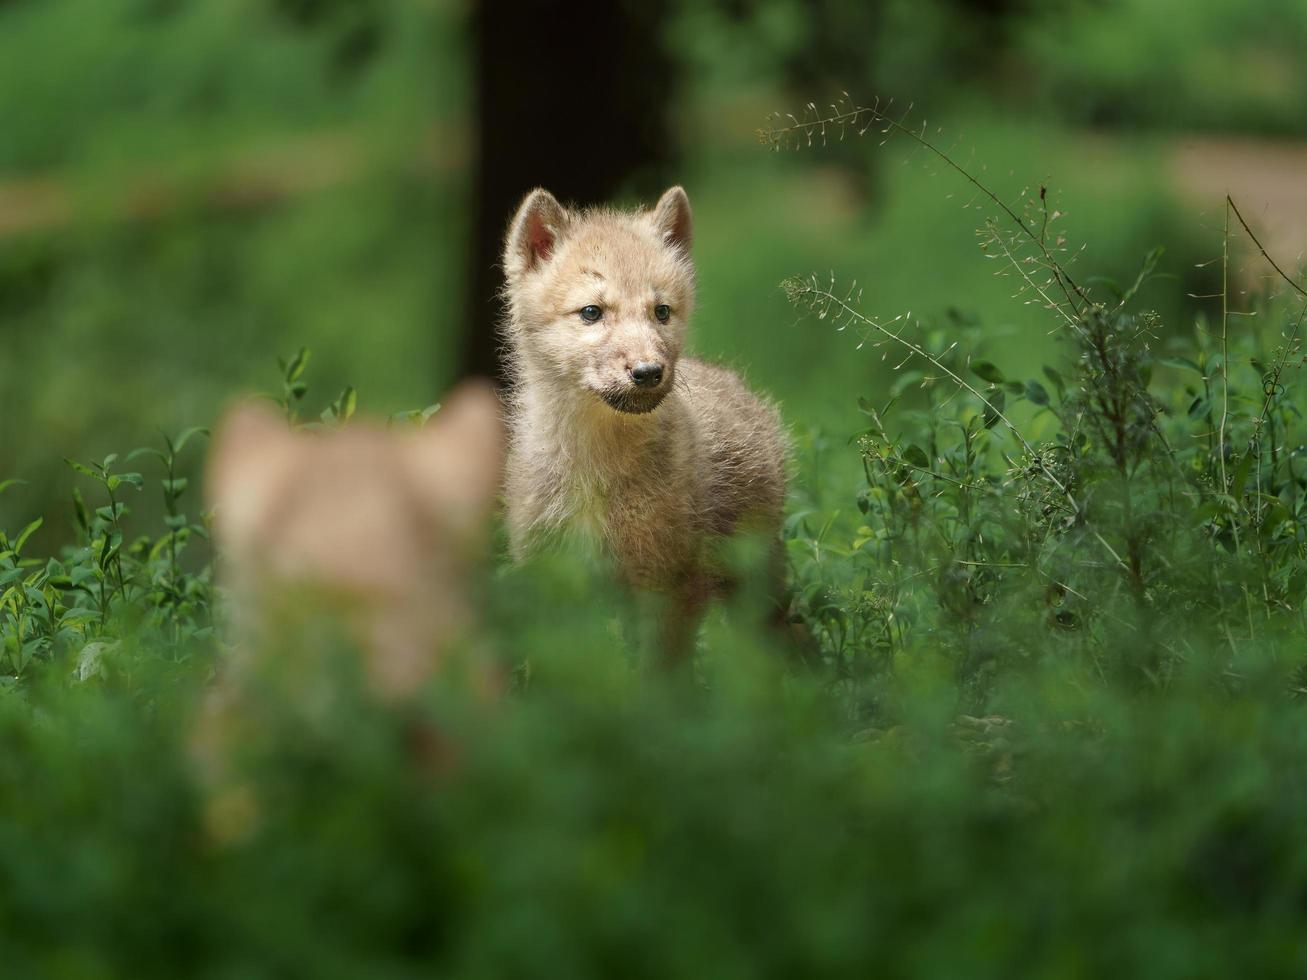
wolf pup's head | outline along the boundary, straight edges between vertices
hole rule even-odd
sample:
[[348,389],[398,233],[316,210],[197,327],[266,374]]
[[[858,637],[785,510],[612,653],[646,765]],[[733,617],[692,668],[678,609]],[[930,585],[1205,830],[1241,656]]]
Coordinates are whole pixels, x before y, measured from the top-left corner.
[[256,633],[289,597],[298,598],[306,588],[323,600],[323,612],[335,613],[370,657],[369,669],[378,691],[386,695],[408,694],[431,672],[442,649],[465,632],[473,620],[468,581],[490,542],[485,526],[497,492],[503,458],[499,400],[484,382],[467,382],[454,392],[424,430],[400,433],[362,423],[311,434],[293,431],[264,405],[243,404],[230,411],[216,434],[208,468],[208,497],[215,511],[214,533],[225,560],[225,578],[235,603],[239,632]]
[[685,192],[679,185],[666,191],[651,212],[568,211],[545,189],[534,189],[522,202],[510,226],[505,245],[504,261],[510,310],[509,335],[519,354],[517,371],[600,400],[619,412],[639,414],[655,410],[672,386],[694,300],[694,270],[690,259],[691,211]]

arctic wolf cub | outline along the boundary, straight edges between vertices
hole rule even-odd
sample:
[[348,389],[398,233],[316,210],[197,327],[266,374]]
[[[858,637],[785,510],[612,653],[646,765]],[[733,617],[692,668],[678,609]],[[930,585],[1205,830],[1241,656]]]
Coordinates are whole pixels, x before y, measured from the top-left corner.
[[673,186],[650,211],[568,211],[546,189],[533,190],[520,205],[507,234],[504,257],[509,310],[506,329],[512,385],[506,489],[507,521],[513,551],[520,556],[551,533],[577,531],[596,538],[630,584],[669,596],[660,642],[672,656],[685,653],[692,641],[705,600],[728,585],[712,558],[715,545],[741,529],[777,538],[784,496],[786,447],[775,408],[752,393],[733,371],[681,356],[695,298],[695,272],[690,255],[691,211],[685,191]]
[[361,424],[315,433],[294,432],[267,407],[251,403],[231,411],[216,434],[208,471],[209,499],[215,510],[214,531],[225,564],[223,576],[232,593],[243,657],[268,645],[259,632],[302,598],[315,600],[345,628],[367,659],[364,672],[375,692],[389,699],[411,694],[438,669],[442,652],[472,625],[467,579],[488,548],[487,524],[503,472],[500,404],[487,384],[469,384],[456,391],[423,430],[399,433]]

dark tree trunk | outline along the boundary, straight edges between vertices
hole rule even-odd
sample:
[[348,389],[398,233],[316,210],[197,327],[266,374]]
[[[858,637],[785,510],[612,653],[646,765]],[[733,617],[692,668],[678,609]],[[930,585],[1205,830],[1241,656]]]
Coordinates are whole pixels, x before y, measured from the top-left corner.
[[461,371],[503,380],[498,331],[502,310],[498,295],[502,282],[500,255],[502,235],[517,203],[534,186],[545,186],[564,202],[596,204],[628,189],[649,196],[657,192],[671,158],[667,111],[673,83],[671,62],[664,53],[661,36],[667,0],[481,0],[474,14],[476,43],[477,151],[468,298]]

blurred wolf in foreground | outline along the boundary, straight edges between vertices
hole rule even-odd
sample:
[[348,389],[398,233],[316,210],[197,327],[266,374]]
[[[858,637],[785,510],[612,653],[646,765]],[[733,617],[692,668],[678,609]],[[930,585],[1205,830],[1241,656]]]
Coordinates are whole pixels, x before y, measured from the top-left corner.
[[660,626],[660,644],[673,660],[690,649],[705,601],[730,585],[713,558],[714,547],[738,531],[755,531],[777,541],[785,489],[786,446],[775,408],[758,398],[730,370],[680,356],[695,297],[695,274],[690,256],[691,212],[685,191],[673,186],[650,212],[568,211],[545,189],[533,190],[521,204],[507,234],[504,256],[509,311],[506,327],[512,385],[506,491],[508,528],[514,553],[520,557],[539,539],[557,531],[580,530],[599,542],[631,585],[667,594],[670,600]]
[[489,539],[485,531],[502,472],[503,443],[499,403],[487,384],[471,383],[456,391],[423,430],[400,434],[356,423],[340,430],[308,434],[290,431],[285,421],[257,403],[240,406],[220,425],[209,462],[208,483],[216,540],[225,563],[225,578],[232,595],[241,657],[269,645],[259,631],[270,625],[277,608],[311,596],[342,624],[366,657],[364,673],[375,693],[388,700],[414,693],[438,668],[443,649],[466,633],[473,620],[467,582],[475,564],[484,558]]
[[[232,599],[236,648],[202,705],[192,735],[191,752],[208,792],[204,819],[211,839],[224,844],[244,838],[258,823],[263,804],[245,765],[262,754],[295,751],[305,733],[341,731],[341,712],[371,700],[396,709],[416,760],[433,773],[445,770],[456,757],[456,746],[421,716],[419,698],[431,678],[442,672],[483,698],[498,693],[498,675],[466,640],[475,623],[469,581],[488,550],[486,527],[502,477],[503,437],[499,401],[486,383],[472,383],[455,392],[422,431],[397,433],[361,424],[312,434],[291,431],[285,420],[257,403],[237,407],[221,424],[209,459],[208,487],[224,578]],[[355,650],[364,654],[360,673],[366,690],[356,693],[352,684]],[[343,676],[331,656],[338,650],[345,655]],[[459,651],[458,678],[450,660]]]

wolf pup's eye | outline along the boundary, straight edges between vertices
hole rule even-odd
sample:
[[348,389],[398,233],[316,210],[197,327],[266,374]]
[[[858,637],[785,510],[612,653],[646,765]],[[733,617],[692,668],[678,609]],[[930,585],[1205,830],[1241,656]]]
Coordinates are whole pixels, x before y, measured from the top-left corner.
[[662,323],[667,323],[670,318],[670,307],[665,304],[659,304],[654,309],[654,314],[657,320]]
[[582,320],[587,323],[593,323],[601,319],[603,312],[602,308],[596,305],[588,305],[580,309],[579,314]]

